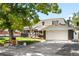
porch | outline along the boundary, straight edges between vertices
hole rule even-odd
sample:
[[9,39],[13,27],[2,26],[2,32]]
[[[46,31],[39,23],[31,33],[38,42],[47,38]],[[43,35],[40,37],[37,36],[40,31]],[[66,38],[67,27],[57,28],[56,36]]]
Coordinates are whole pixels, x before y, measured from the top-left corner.
[[34,38],[45,39],[46,39],[46,31],[44,30],[45,31],[39,30],[41,31],[35,30],[34,29],[32,37]]

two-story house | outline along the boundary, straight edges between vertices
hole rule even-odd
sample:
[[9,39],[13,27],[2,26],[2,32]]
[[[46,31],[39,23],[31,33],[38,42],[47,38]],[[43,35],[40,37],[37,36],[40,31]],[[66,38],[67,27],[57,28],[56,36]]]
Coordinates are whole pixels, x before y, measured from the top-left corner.
[[48,19],[41,21],[34,26],[33,27],[34,30],[37,36],[37,33],[41,33],[43,35],[39,36],[42,37],[47,40],[72,40],[74,37],[74,28],[72,26],[68,25],[68,22],[67,24],[64,18],[51,18],[53,19]]

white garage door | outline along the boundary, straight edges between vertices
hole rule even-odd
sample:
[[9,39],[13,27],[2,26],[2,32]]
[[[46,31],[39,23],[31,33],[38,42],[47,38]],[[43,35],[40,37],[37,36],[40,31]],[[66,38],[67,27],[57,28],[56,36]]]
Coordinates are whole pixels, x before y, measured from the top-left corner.
[[68,31],[66,30],[61,30],[63,31],[59,30],[55,30],[57,31],[46,31],[46,40],[68,40]]

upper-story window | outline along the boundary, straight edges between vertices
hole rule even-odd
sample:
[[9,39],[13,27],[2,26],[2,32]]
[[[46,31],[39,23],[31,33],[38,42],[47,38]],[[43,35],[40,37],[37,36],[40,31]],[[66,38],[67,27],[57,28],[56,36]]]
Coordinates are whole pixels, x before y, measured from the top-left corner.
[[58,24],[58,21],[52,21],[52,26],[54,24]]
[[46,24],[44,23],[46,22],[42,22],[42,25]]

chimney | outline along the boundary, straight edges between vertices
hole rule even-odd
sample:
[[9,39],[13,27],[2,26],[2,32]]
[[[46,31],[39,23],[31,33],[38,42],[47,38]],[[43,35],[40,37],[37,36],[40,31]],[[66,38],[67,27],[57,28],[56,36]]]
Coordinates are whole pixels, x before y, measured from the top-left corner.
[[67,23],[69,27],[70,25],[70,20],[67,20]]
[[70,26],[71,17],[69,17],[69,19],[67,21],[68,26]]

